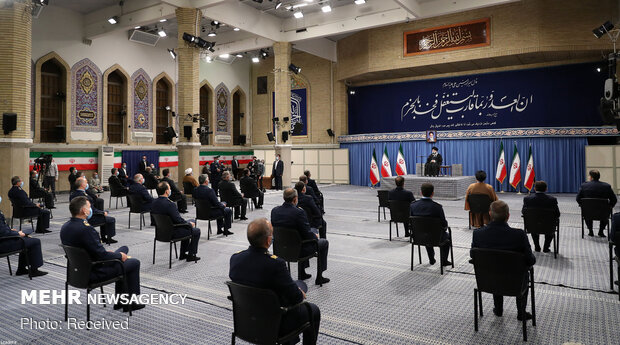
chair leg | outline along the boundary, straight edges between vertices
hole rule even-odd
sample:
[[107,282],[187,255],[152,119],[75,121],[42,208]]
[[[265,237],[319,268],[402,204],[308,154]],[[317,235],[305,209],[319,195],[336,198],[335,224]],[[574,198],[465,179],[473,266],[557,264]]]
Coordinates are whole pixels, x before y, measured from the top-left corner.
[[67,304],[68,298],[68,282],[66,282],[65,285],[65,289],[64,293],[65,299],[65,321],[69,320],[68,319],[68,302]]
[[418,248],[419,264],[422,264],[421,255],[421,248],[419,245],[417,246]]
[[291,271],[290,262],[287,262],[289,274],[290,274]]
[[480,291],[478,291],[478,295],[479,309],[479,313],[480,317],[483,317],[483,313],[482,296],[482,292]]
[[523,341],[527,341],[527,318],[525,317],[526,313],[525,308],[525,304],[526,303],[523,302],[519,303],[519,309],[520,309],[523,316],[522,321]]
[[[34,223],[34,219],[32,218],[30,220],[31,222],[31,226],[33,234],[35,232]],[[20,229],[21,231],[21,227],[20,225]]]
[[88,297],[90,292],[89,288],[88,290],[87,288],[86,300],[87,298],[87,322],[90,321],[90,306]]
[[378,215],[377,213],[378,218],[378,222],[380,222],[380,218],[381,212],[380,208],[382,207],[378,206]]
[[131,215],[131,211],[129,212],[128,225],[128,229],[130,229],[130,223]]
[[610,288],[613,292],[614,290],[614,283],[613,264],[613,245],[610,241],[609,246],[609,259],[610,279]]
[[23,219],[21,217],[20,220],[19,229],[21,232],[22,228],[22,223]]
[[[100,287],[101,294],[103,294],[104,293],[103,286]],[[103,304],[104,309],[106,306],[106,304]]]
[[413,271],[413,267],[414,255],[414,245],[412,242],[411,247],[411,263],[410,270]]
[[12,276],[12,272],[11,263],[9,257],[9,256],[6,257],[7,259],[9,270],[10,275]]
[[172,242],[170,242],[169,249],[169,269],[171,269],[171,265],[172,249]]
[[535,301],[534,281],[532,279],[531,284],[531,295],[532,313],[532,325],[535,326],[536,326],[536,320]]
[[207,240],[211,239],[210,238],[211,230],[211,220],[208,220],[208,232],[207,236],[208,234]]
[[178,253],[177,249],[176,242],[173,242],[174,247],[175,251],[175,258],[179,259],[178,258]]
[[383,207],[383,210],[384,220],[386,220],[386,216],[385,207]]
[[109,209],[111,209],[111,199],[112,197],[110,192],[109,203]]
[[581,220],[581,236],[583,240],[584,237],[584,219],[582,215]]
[[236,338],[235,340],[236,337],[234,332],[232,332],[232,336],[231,343],[233,345],[235,345],[235,342]]
[[390,219],[389,226],[389,239],[391,242],[392,238],[392,228],[391,226],[392,222]]
[[140,230],[142,230],[142,226],[144,221],[144,215],[141,213],[139,217],[140,223]]
[[450,241],[450,250],[451,256],[452,268],[454,268],[454,263],[453,250],[453,246],[451,238]]
[[398,222],[395,222],[396,228],[396,233],[397,235],[395,236],[399,237],[399,233]]
[[154,239],[153,254],[153,264],[155,264],[155,260],[156,244],[156,239]]
[[443,275],[443,264],[441,262],[441,254],[440,257],[440,266],[439,264],[440,268],[440,274]]
[[475,287],[474,289],[474,328],[477,333],[478,330],[478,291]]

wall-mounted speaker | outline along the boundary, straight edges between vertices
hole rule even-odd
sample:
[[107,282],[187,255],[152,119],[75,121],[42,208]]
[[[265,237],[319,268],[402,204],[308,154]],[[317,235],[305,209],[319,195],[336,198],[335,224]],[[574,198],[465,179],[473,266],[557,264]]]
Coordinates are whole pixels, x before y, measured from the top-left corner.
[[283,131],[282,134],[282,141],[284,142],[288,141],[289,137],[289,132],[287,131]]
[[190,125],[185,125],[184,128],[184,137],[190,140],[192,136],[192,126]]
[[330,137],[334,137],[335,135],[332,129],[330,128],[331,129],[327,129],[327,133]]
[[167,142],[171,142],[173,138],[177,137],[176,133],[173,127],[167,127],[163,133],[165,138]]
[[292,135],[300,135],[302,132],[303,128],[303,124],[299,122],[296,122],[294,126],[293,125]]
[[16,130],[17,122],[17,114],[15,113],[3,113],[3,123],[2,127],[5,135],[7,135],[12,131]]
[[267,132],[266,134],[268,138],[268,139],[270,142],[275,141],[275,140],[274,136],[272,132]]

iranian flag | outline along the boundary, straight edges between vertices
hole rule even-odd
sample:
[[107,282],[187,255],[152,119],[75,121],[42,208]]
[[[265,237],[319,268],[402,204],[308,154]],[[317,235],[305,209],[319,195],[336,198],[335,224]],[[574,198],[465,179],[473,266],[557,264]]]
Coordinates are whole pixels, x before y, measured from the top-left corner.
[[403,152],[402,147],[402,143],[399,147],[399,150],[397,158],[396,172],[398,176],[405,175],[407,175],[407,170]]
[[526,174],[525,178],[524,185],[530,192],[534,184],[535,176],[534,166],[533,159],[531,143],[529,149],[528,161],[526,170]]
[[503,142],[501,142],[500,145],[500,151],[497,165],[496,174],[496,178],[501,184],[505,180],[507,173],[506,167],[505,164],[505,155],[503,146]]
[[375,150],[373,148],[373,151],[370,168],[370,179],[371,183],[373,186],[377,184],[380,180],[380,175],[377,163]]
[[520,173],[521,164],[519,155],[515,142],[514,147],[514,152],[510,173],[510,177],[509,182],[512,187],[516,189],[521,180],[521,171]]
[[387,147],[385,147],[382,159],[381,174],[382,177],[391,177],[392,173],[388,155],[387,151]]

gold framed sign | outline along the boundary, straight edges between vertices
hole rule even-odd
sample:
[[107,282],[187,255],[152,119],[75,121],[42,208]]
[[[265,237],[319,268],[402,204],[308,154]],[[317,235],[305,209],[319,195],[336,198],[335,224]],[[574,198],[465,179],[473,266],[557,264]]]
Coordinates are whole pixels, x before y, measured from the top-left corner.
[[404,57],[431,53],[463,49],[486,46],[490,45],[490,17],[476,20],[444,26],[426,29],[410,31],[404,32]]

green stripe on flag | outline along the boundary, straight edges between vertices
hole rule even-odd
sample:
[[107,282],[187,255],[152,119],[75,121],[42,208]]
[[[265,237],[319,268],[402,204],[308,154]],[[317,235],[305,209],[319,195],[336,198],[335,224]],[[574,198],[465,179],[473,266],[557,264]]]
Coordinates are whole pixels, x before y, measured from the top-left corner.
[[237,156],[248,155],[252,155],[254,154],[253,150],[249,150],[251,151],[200,151],[200,156],[212,156],[216,155],[225,156],[230,156],[234,155]]
[[115,151],[114,154],[115,159],[117,157],[122,157],[122,151]]
[[94,157],[98,157],[98,153],[97,151],[85,152],[47,152],[31,151],[30,154],[30,158],[36,158],[40,157],[41,154],[52,154],[54,158],[70,158],[85,157],[89,158]]
[[178,152],[176,151],[161,151],[159,152],[160,156],[178,156]]

